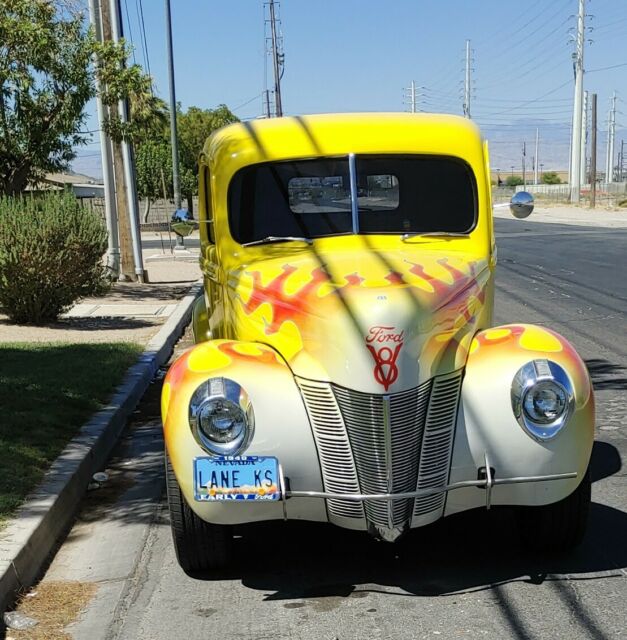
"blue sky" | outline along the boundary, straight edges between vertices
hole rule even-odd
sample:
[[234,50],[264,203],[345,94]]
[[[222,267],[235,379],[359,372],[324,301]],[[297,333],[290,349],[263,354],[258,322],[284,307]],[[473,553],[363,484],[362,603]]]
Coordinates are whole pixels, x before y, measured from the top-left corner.
[[[403,101],[403,90],[413,79],[419,87],[419,110],[461,113],[465,41],[470,38],[473,58],[471,113],[490,142],[492,165],[509,173],[511,165],[519,166],[522,143],[526,141],[528,157],[533,154],[536,126],[540,136],[539,160],[546,170],[567,168],[573,93],[572,41],[578,0],[325,0],[281,0],[280,13],[285,56],[285,71],[282,83],[283,107],[286,114],[346,111],[401,111],[410,108]],[[224,102],[242,119],[258,117],[262,112],[261,94],[264,88],[264,0],[171,0],[177,97],[185,108],[194,105],[208,109]],[[599,165],[604,170],[604,152],[610,96],[617,90],[617,149],[623,136],[627,141],[627,47],[627,0],[587,0],[588,39],[585,52],[585,89],[598,94],[599,124]],[[163,0],[122,0],[126,37],[135,44],[135,60],[144,67],[149,64],[159,95],[168,99],[164,6]],[[100,176],[97,135],[90,145],[81,149],[73,169]],[[138,14],[143,9],[148,57],[146,62]],[[92,117],[88,125],[94,130],[98,125]],[[268,84],[272,83],[271,69],[268,65]]]

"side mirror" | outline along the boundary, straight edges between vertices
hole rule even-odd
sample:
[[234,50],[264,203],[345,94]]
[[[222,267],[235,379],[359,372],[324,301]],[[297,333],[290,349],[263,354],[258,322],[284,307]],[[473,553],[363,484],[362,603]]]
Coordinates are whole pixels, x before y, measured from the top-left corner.
[[527,218],[532,212],[534,208],[534,201],[533,196],[528,192],[524,191],[520,191],[514,194],[510,202],[510,210],[513,216],[519,219]]

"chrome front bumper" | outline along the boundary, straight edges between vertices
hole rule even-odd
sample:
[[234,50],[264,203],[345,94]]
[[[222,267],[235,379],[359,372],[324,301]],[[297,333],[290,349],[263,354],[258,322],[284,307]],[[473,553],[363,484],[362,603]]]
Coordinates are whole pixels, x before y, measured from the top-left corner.
[[284,519],[287,519],[286,499],[293,498],[339,499],[357,502],[363,502],[367,500],[391,501],[401,499],[409,499],[434,495],[462,488],[473,487],[485,489],[486,493],[485,499],[486,510],[491,508],[492,491],[495,486],[572,479],[577,478],[578,472],[572,472],[531,476],[522,476],[499,478],[493,476],[487,452],[484,456],[485,464],[485,478],[457,482],[437,487],[401,493],[380,493],[376,494],[344,493],[317,491],[293,491],[288,489],[281,465],[279,468]]

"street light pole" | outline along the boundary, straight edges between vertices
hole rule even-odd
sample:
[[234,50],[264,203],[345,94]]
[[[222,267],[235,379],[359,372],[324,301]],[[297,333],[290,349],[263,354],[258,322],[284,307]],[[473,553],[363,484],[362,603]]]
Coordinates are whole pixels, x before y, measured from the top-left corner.
[[[173,186],[175,205],[177,211],[181,209],[182,205],[179,172],[179,160],[177,126],[177,110],[175,90],[173,53],[170,0],[165,0],[166,34],[168,62],[169,98],[171,151],[172,153],[172,168]],[[184,245],[183,237],[176,233],[176,245],[178,249],[182,249]]]

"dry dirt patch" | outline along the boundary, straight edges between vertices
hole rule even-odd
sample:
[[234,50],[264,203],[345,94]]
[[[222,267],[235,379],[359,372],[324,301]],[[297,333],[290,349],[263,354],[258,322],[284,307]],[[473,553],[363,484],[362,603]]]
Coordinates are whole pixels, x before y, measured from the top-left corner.
[[65,631],[66,627],[77,619],[95,594],[97,586],[93,583],[70,581],[51,581],[41,583],[20,599],[17,611],[38,621],[38,625],[31,629],[20,631],[7,629],[6,639],[21,640],[72,640],[70,635]]

